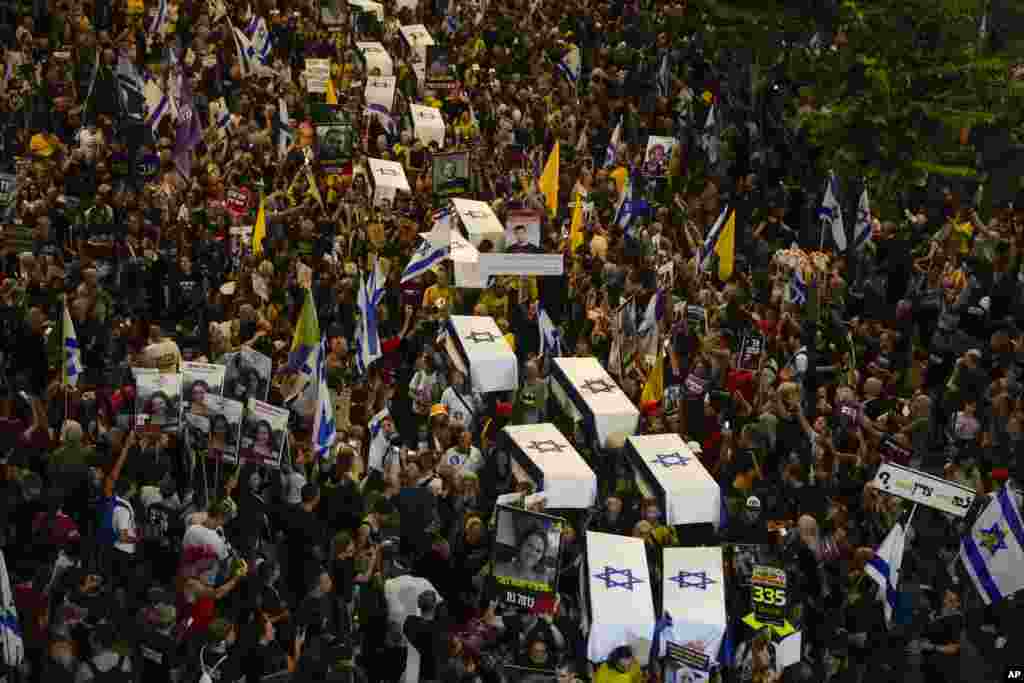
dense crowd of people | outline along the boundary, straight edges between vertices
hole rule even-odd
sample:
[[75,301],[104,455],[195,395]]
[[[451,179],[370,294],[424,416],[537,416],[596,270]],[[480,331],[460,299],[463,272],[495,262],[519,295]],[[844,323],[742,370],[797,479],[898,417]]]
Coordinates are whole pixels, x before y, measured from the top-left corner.
[[[642,538],[657,587],[663,548],[711,543],[725,547],[732,578],[747,547],[759,546],[786,572],[800,605],[790,616],[804,637],[796,663],[778,672],[766,642],[741,638],[750,586],[731,579],[727,594],[730,640],[711,676],[719,681],[999,681],[1022,632],[1012,597],[982,609],[956,553],[968,521],[921,505],[913,513],[894,616],[865,568],[894,524],[907,521],[910,503],[873,485],[880,464],[894,463],[947,480],[985,496],[1024,479],[1024,342],[1021,256],[1024,201],[983,211],[956,182],[900,198],[901,216],[863,210],[822,226],[790,201],[799,135],[798,101],[783,101],[784,116],[757,115],[748,81],[729,77],[728,54],[700,47],[707,27],[687,3],[290,2],[48,0],[2,7],[0,97],[0,406],[0,542],[12,591],[0,604],[0,634],[17,632],[25,657],[3,651],[7,681],[234,683],[241,680],[461,682],[685,680],[663,658],[621,643],[603,662],[588,658],[588,605],[580,596],[587,530]],[[668,522],[664,502],[639,485],[627,462],[625,433],[600,440],[554,396],[551,339],[563,356],[596,357],[642,414],[636,434],[678,433],[718,485],[726,512],[711,537]],[[554,422],[598,476],[593,509],[551,510],[541,501],[512,503],[562,519],[559,567],[542,566],[549,537],[530,531],[517,540],[518,556],[499,560],[494,553],[496,500],[529,490],[499,435],[506,426]],[[453,187],[462,198],[486,201],[500,220],[529,213],[540,228],[473,242],[480,254],[563,254],[563,274],[500,275],[471,287],[447,258],[408,278],[402,272],[448,208]],[[444,339],[450,315],[491,317],[517,357],[517,388],[481,394]],[[337,436],[322,452],[293,359],[313,301]],[[512,575],[553,589],[538,609],[505,604],[490,577]],[[357,42],[382,45],[394,74],[391,108],[367,102],[367,80],[388,76]],[[399,162],[409,185],[384,199],[367,159]],[[442,141],[427,140],[409,113],[418,103],[443,115]],[[402,30],[422,25],[439,48],[418,59]],[[368,313],[361,291],[378,268],[387,277]],[[226,374],[187,378],[188,363],[226,368]],[[381,351],[365,365],[369,316]]]

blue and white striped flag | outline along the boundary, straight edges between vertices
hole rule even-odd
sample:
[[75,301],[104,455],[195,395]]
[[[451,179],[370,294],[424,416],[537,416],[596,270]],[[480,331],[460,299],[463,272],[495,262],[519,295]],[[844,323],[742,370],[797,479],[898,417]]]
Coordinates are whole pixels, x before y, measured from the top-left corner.
[[715,250],[716,245],[721,232],[725,225],[729,210],[729,206],[724,206],[719,216],[709,231],[702,245],[700,253],[700,269],[703,270],[707,267],[710,267],[710,259]]
[[867,189],[864,188],[859,198],[856,223],[854,227],[854,248],[858,250],[862,248],[868,241],[871,235],[872,229],[872,221],[868,196]]
[[613,131],[606,150],[606,155],[604,163],[604,168],[609,168],[615,165],[617,150],[621,140],[622,129],[622,117],[620,114],[620,118]]
[[804,282],[802,274],[799,268],[795,268],[793,272],[789,286],[789,302],[793,304],[802,306],[806,303],[808,294],[807,284]]
[[718,106],[713,104],[709,110],[703,129],[699,143],[700,148],[705,151],[709,165],[713,166],[717,165],[720,157],[721,139],[718,131],[718,125],[716,107]]
[[5,558],[4,551],[0,548],[0,651],[3,657],[3,663],[12,670],[16,670],[21,667],[24,659],[24,644]]
[[837,199],[838,191],[837,180],[834,174],[830,172],[830,176],[826,183],[825,194],[821,206],[818,211],[819,218],[822,222],[822,240],[823,244],[826,227],[831,227],[832,238],[838,251],[846,251],[847,247],[846,235],[841,207]]
[[285,157],[289,149],[294,142],[295,134],[290,123],[290,118],[287,105],[285,98],[281,97],[278,103],[278,152],[280,157]]
[[158,35],[162,30],[167,17],[167,0],[158,0],[156,11],[152,19],[147,28],[147,32],[152,35]]
[[897,521],[874,554],[867,562],[864,569],[866,574],[878,584],[878,596],[883,601],[884,614],[887,626],[891,626],[893,614],[899,602],[898,597],[899,580],[906,538],[906,530],[902,521]]
[[626,235],[632,235],[632,226],[634,217],[633,184],[631,175],[627,174],[624,189],[616,208],[615,220],[615,224],[621,228]]
[[557,358],[563,355],[562,339],[560,331],[553,323],[546,311],[542,306],[538,305],[537,316],[540,338],[541,353],[549,358]]
[[65,303],[63,317],[63,351],[64,355],[63,370],[63,384],[67,386],[76,386],[83,369],[79,344],[73,322],[66,304]]
[[255,51],[252,43],[243,31],[235,27],[232,30],[236,47],[240,73],[243,79],[254,74],[256,64],[254,62]]
[[313,430],[313,446],[317,457],[322,458],[329,455],[337,436],[335,415],[327,383],[326,364],[327,351],[325,337],[320,343],[317,353],[316,371],[318,388],[317,393],[316,411],[314,415]]
[[558,64],[558,69],[574,88],[578,87],[581,65],[580,51],[578,46],[574,44],[570,46],[569,50],[560,60]]
[[143,86],[145,105],[145,120],[146,124],[153,132],[156,137],[161,120],[170,112],[170,102],[169,98],[161,89],[154,79],[148,79]]
[[390,444],[388,438],[383,434],[382,425],[384,419],[391,416],[389,408],[385,407],[372,418],[368,424],[369,442],[367,462],[370,469],[377,469],[383,472],[383,464]]
[[375,260],[374,267],[361,284],[358,296],[357,305],[361,315],[358,333],[358,342],[359,366],[364,372],[370,367],[372,363],[383,355],[378,332],[377,306],[384,295],[385,279],[379,261]]
[[253,56],[262,64],[267,65],[272,45],[271,35],[265,19],[259,18],[256,22],[251,41],[253,52]]
[[411,280],[421,275],[438,263],[447,258],[450,252],[450,210],[442,209],[434,213],[434,220],[433,229],[428,233],[421,233],[422,242],[412,256],[401,277],[401,284]]
[[975,586],[986,604],[992,604],[1024,588],[1024,527],[1016,497],[1008,487],[1004,485],[980,515],[969,533],[962,538],[960,557]]

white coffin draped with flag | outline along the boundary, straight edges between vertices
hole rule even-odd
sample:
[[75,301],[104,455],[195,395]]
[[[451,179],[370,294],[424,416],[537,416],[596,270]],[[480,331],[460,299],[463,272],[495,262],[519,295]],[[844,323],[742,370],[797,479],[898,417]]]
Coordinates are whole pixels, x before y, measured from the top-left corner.
[[487,284],[482,277],[479,252],[473,244],[463,237],[459,231],[453,229],[450,233],[450,255],[452,262],[456,286],[462,288],[474,288],[479,289],[484,288]]
[[400,27],[400,32],[409,54],[409,61],[413,63],[425,63],[426,59],[426,53],[428,46],[434,46],[435,42],[426,27],[421,24],[413,24]]
[[410,104],[410,115],[412,119],[415,137],[426,146],[435,141],[440,149],[444,149],[446,128],[443,117],[442,112],[438,109],[422,105]]
[[715,663],[725,635],[727,623],[723,569],[722,551],[720,547],[695,547],[691,548],[664,548],[663,553],[663,612],[671,616],[671,625],[663,631],[660,641],[660,654],[664,657],[667,641],[701,650]]
[[449,339],[454,342],[453,346],[458,355],[454,360],[457,364],[461,362],[469,370],[471,383],[474,391],[482,393],[501,391],[514,391],[518,386],[518,362],[514,352],[493,318],[481,316],[451,316],[448,323]]
[[397,83],[397,79],[393,76],[368,77],[364,90],[364,96],[367,107],[379,107],[389,112],[393,110]]
[[560,386],[554,391],[557,396],[561,391],[593,432],[601,447],[606,447],[609,436],[618,433],[629,435],[635,432],[639,424],[640,412],[595,357],[564,357],[553,359],[552,378]]
[[597,495],[597,479],[595,474],[575,449],[556,427],[548,422],[539,424],[506,426],[501,433],[501,441],[508,451],[513,460],[536,485],[539,493],[543,494],[548,509],[588,509],[594,505]]
[[498,252],[504,248],[504,227],[491,207],[487,202],[457,198],[452,200],[454,208],[468,234],[468,239],[477,248],[484,239],[490,240]]
[[587,618],[589,627],[587,646],[587,658],[594,663],[603,662],[616,647],[627,645],[632,647],[634,654],[642,666],[647,666],[655,625],[654,608],[646,552],[643,539],[596,532],[587,532],[585,561],[581,567],[586,572],[581,581],[581,587],[586,587]]
[[719,529],[721,522],[721,488],[678,434],[665,434],[629,436],[627,440],[627,452],[635,468],[653,487],[661,500],[668,524],[672,525],[710,523]]
[[[357,42],[356,47],[364,62],[365,68],[365,73],[371,78],[377,76],[394,76],[393,60],[383,45],[378,42]],[[379,69],[379,73],[373,74],[373,69]]]
[[373,190],[373,200],[375,205],[385,200],[393,202],[398,191],[410,192],[411,190],[403,166],[397,162],[372,158],[368,158],[368,162]]

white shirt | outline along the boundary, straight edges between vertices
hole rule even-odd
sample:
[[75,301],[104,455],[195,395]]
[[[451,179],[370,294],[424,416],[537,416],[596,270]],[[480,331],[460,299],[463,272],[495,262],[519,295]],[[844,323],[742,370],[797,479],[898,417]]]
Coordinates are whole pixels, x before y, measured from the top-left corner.
[[[122,533],[126,531],[132,536],[136,536],[136,527],[134,521],[134,512],[130,503],[123,498],[117,497],[117,502],[113,510],[112,525],[119,538]],[[136,551],[136,542],[125,542],[117,541],[114,545],[115,549],[128,554],[134,554]]]
[[474,418],[482,406],[482,402],[475,393],[467,393],[450,386],[442,393],[441,402],[445,407],[450,421],[462,425],[467,429],[472,430]]
[[482,470],[484,463],[480,450],[474,446],[470,446],[469,453],[465,453],[454,447],[448,449],[445,454],[443,462],[462,472],[469,472],[477,474]]
[[201,574],[201,578],[212,584],[220,573],[221,563],[227,560],[230,554],[229,549],[223,537],[214,530],[200,524],[194,524],[188,528],[184,535],[182,545],[183,561],[191,565],[203,565],[204,569]]

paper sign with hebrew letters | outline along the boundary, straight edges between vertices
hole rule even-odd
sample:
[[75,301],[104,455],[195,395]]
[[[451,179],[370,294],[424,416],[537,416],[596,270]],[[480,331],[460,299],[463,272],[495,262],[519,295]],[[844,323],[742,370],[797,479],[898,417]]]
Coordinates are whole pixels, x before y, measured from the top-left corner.
[[972,505],[976,494],[973,490],[950,481],[913,469],[890,463],[883,463],[880,467],[873,483],[880,491],[962,518],[966,516]]

